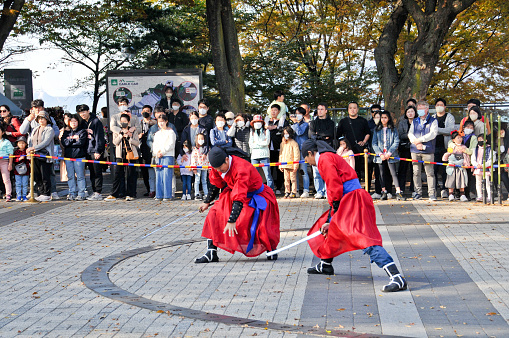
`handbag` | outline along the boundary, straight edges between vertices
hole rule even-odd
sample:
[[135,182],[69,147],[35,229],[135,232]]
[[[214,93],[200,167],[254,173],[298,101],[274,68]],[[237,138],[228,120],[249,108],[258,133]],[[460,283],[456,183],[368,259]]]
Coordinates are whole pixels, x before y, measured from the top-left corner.
[[28,170],[27,169],[27,165],[23,162],[20,163],[15,165],[15,169],[18,174],[20,175],[24,175],[26,174]]
[[138,160],[138,157],[136,157],[135,158],[134,153],[130,147],[129,148],[126,141],[124,144],[125,145],[126,153],[126,159],[129,161]]

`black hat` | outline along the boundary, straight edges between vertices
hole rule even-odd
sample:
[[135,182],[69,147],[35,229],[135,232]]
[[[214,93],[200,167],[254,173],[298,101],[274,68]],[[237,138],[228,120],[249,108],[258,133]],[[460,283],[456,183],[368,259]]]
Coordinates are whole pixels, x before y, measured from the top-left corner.
[[302,150],[302,156],[305,157],[307,156],[309,151],[313,152],[316,151],[320,153],[321,154],[326,152],[330,152],[335,153],[337,152],[326,142],[321,140],[317,140],[309,139],[303,143],[301,148]]
[[220,147],[215,146],[211,149],[208,155],[209,161],[212,167],[216,168],[220,167],[224,162],[225,164],[225,160],[228,155],[225,150],[224,150]]

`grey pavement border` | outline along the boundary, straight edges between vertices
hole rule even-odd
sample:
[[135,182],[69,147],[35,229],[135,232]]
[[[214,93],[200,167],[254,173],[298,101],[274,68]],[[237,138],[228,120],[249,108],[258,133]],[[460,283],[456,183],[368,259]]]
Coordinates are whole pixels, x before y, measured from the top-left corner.
[[[357,333],[345,330],[328,330],[315,327],[301,325],[295,326],[270,322],[217,314],[182,307],[145,298],[124,290],[114,284],[110,279],[108,274],[113,268],[117,264],[132,257],[145,253],[170,247],[205,241],[205,239],[194,239],[188,240],[176,241],[161,245],[144,247],[119,253],[103,258],[86,268],[82,274],[82,282],[90,289],[102,296],[131,305],[159,312],[165,312],[171,315],[182,316],[188,318],[240,326],[244,328],[252,328],[281,331],[287,333],[292,333],[319,336],[346,337],[396,337],[398,336]],[[303,229],[293,229],[290,231],[298,231]]]

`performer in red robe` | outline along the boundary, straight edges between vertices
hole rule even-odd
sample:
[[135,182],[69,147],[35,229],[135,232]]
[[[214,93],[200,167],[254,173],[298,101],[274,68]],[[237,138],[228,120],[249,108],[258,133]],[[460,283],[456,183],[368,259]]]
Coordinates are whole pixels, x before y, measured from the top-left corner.
[[330,207],[329,211],[325,212],[310,229],[309,234],[321,230],[324,235],[316,237],[308,241],[311,248],[315,255],[322,260],[314,267],[308,269],[308,274],[322,274],[331,275],[335,273],[332,264],[333,258],[345,252],[361,249],[370,256],[370,260],[386,271],[390,278],[390,283],[384,286],[382,292],[393,292],[407,289],[407,283],[397,268],[392,258],[382,246],[382,239],[376,224],[376,219],[374,205],[369,193],[362,189],[355,171],[342,157],[338,156],[333,148],[323,141],[309,139],[302,144],[302,154],[310,165],[316,166],[327,187],[327,197]]
[[[224,148],[214,147],[209,153],[209,161],[213,168],[210,172],[210,182],[212,186],[200,209],[201,212],[205,211],[217,196],[219,189],[223,189],[218,199],[208,213],[203,227],[202,236],[208,238],[207,252],[194,262],[199,263],[218,262],[217,247],[232,253],[239,252],[248,257],[255,257],[265,252],[276,249],[280,239],[280,223],[278,206],[275,195],[269,187],[263,184],[261,176],[253,165],[242,158],[232,155],[228,155]],[[267,259],[277,259],[276,255]]]

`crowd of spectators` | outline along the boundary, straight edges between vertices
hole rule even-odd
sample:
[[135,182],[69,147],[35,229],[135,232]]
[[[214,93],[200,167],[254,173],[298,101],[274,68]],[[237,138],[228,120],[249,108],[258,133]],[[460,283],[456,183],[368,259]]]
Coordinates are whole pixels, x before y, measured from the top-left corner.
[[[108,118],[108,109],[102,108],[98,116],[91,113],[87,104],[77,105],[75,114],[64,113],[62,128],[58,128],[54,118],[49,116],[42,100],[34,100],[29,114],[22,123],[11,114],[8,105],[0,106],[0,165],[5,200],[27,200],[30,163],[26,155],[32,153],[39,155],[34,162],[34,174],[39,202],[58,198],[53,160],[43,155],[54,156],[55,144],[60,144],[63,157],[75,159],[61,163],[62,179],[68,182],[68,200],[114,201],[122,197],[129,201],[137,198],[138,177],[140,172],[146,189],[145,196],[163,201],[175,200],[176,176],[180,176],[183,188],[182,200],[203,199],[209,187],[207,170],[181,168],[177,171],[163,168],[111,165],[113,184],[110,194],[103,197],[103,181],[104,163],[86,163],[79,160],[105,161],[112,153],[117,163],[201,166],[209,165],[207,155],[211,147],[235,147],[241,149],[253,164],[267,164],[273,162],[295,162],[276,166],[263,166],[260,170],[270,188],[278,195],[285,198],[312,198],[310,176],[313,176],[314,199],[322,199],[327,197],[327,188],[318,171],[304,163],[297,163],[304,158],[300,146],[309,138],[325,141],[355,169],[362,182],[368,176],[368,190],[374,184],[373,199],[387,200],[394,197],[399,200],[423,198],[423,168],[427,185],[427,196],[432,202],[439,198],[464,201],[482,199],[483,164],[488,167],[497,160],[491,149],[500,150],[502,163],[508,163],[509,138],[506,134],[506,124],[499,130],[493,130],[503,138],[501,144],[491,144],[491,128],[485,128],[487,117],[483,116],[479,101],[475,99],[468,101],[466,114],[456,131],[454,116],[447,111],[446,99],[439,98],[434,103],[436,113],[431,116],[428,102],[409,99],[403,116],[396,120],[393,113],[376,104],[371,106],[369,120],[359,115],[359,105],[355,102],[348,103],[348,114],[336,124],[331,118],[326,102],[318,104],[313,115],[309,104],[303,103],[291,110],[284,102],[284,93],[279,91],[274,94],[274,101],[269,105],[266,116],[220,111],[213,117],[209,112],[210,105],[207,99],[200,99],[197,111],[183,112],[183,102],[174,96],[173,88],[167,87],[163,98],[155,107],[143,106],[140,117],[130,112],[128,99],[120,98],[117,103],[118,111]],[[506,170],[502,170],[501,179],[509,189],[509,178]],[[91,190],[87,191],[85,170],[88,166]],[[365,157],[353,155],[364,154],[365,150],[370,153],[365,174]],[[457,167],[429,164],[435,161],[457,165]],[[495,192],[487,189],[488,198]],[[399,160],[400,158],[411,159],[415,162]],[[471,165],[475,168],[461,168]]]

